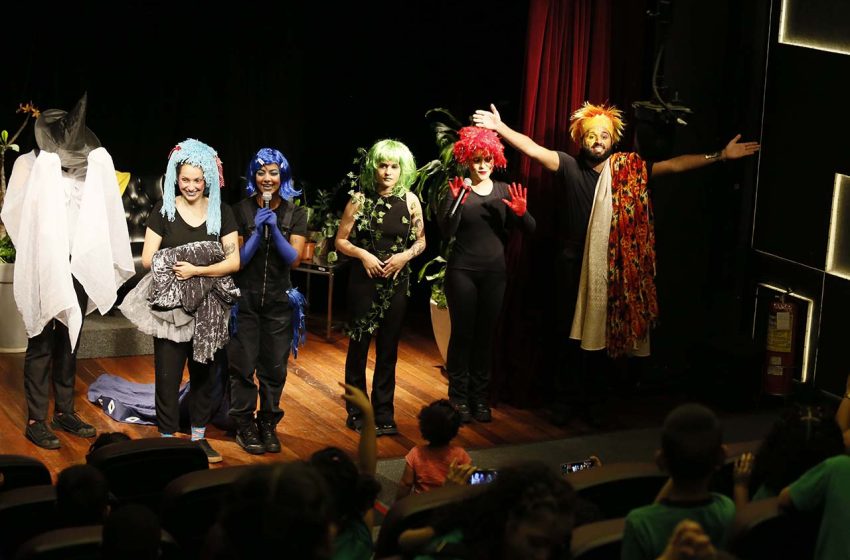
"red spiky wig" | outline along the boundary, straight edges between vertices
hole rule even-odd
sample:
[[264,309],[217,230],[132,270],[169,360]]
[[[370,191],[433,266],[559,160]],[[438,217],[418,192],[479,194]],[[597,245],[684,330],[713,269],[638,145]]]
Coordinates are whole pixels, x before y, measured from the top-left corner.
[[624,130],[625,124],[622,118],[622,111],[614,106],[598,105],[594,105],[585,101],[581,107],[573,113],[570,119],[571,123],[570,128],[570,135],[575,142],[579,143],[586,130],[594,126],[603,126],[611,135],[614,144],[618,143],[622,136]]
[[506,158],[504,156],[504,147],[498,135],[495,131],[480,127],[474,126],[460,128],[459,135],[459,140],[454,144],[453,153],[455,160],[460,164],[465,165],[472,160],[476,152],[482,152],[493,157],[494,167],[505,168],[507,164]]

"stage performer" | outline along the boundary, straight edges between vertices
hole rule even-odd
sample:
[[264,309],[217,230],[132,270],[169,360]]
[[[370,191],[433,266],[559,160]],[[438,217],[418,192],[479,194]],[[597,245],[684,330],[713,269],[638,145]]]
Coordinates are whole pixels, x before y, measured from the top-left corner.
[[238,232],[230,205],[221,203],[220,188],[224,185],[221,161],[213,148],[195,139],[186,139],[170,151],[163,184],[163,199],[155,205],[149,216],[142,255],[142,266],[151,270],[125,298],[120,309],[141,331],[154,336],[155,388],[156,421],[162,437],[171,437],[178,431],[180,417],[178,400],[184,367],[188,363],[190,389],[188,393],[192,441],[197,441],[211,463],[220,462],[223,458],[206,440],[205,431],[213,410],[212,395],[217,373],[224,359],[224,349],[229,340],[230,309],[239,294],[231,275],[239,270]]
[[[512,129],[502,121],[495,106],[474,112],[473,120],[477,126],[495,131],[511,145],[556,175],[561,186],[557,206],[561,247],[556,259],[557,309],[565,336],[578,341],[583,351],[607,350],[609,356],[648,356],[649,336],[658,314],[655,281],[655,256],[653,217],[648,187],[650,178],[695,169],[718,162],[751,156],[761,148],[757,142],[739,142],[741,135],[737,135],[721,150],[707,154],[683,155],[659,162],[644,161],[636,152],[612,152],[622,136],[625,126],[621,111],[615,107],[586,102],[571,115],[570,136],[581,147],[578,158],[539,145],[527,136]],[[567,382],[571,379],[579,393],[585,393],[589,382],[578,364],[587,360],[576,350],[561,361],[569,371],[556,377],[558,402],[565,403]],[[563,405],[554,412],[553,421],[562,424],[568,419]]]
[[[345,383],[366,392],[366,365],[369,346],[373,333],[376,341],[376,355],[371,398],[378,435],[391,435],[399,433],[394,418],[395,372],[399,339],[408,297],[411,259],[422,253],[426,245],[423,215],[419,198],[408,190],[416,176],[416,161],[407,146],[397,140],[385,139],[374,144],[367,153],[360,175],[360,192],[352,192],[341,219],[335,242],[336,250],[357,260],[350,272],[348,289],[349,323],[349,343],[345,366]],[[359,432],[363,426],[359,410],[348,402],[346,426]]]
[[287,363],[291,349],[297,353],[297,345],[302,338],[304,321],[303,298],[291,284],[290,270],[298,266],[306,239],[307,217],[305,209],[292,201],[301,192],[294,188],[290,165],[282,153],[274,148],[262,148],[251,158],[246,172],[248,197],[233,206],[240,238],[240,270],[234,277],[240,292],[234,334],[228,346],[228,356],[231,396],[229,415],[236,421],[236,442],[250,454],[275,453],[281,452],[281,445],[276,433],[276,427],[285,414],[279,405],[287,374]]
[[[71,111],[52,109],[42,112],[35,125],[35,136],[38,149],[16,158],[1,217],[17,250],[14,278],[14,295],[25,325],[28,338],[24,366],[24,388],[29,416],[24,435],[36,445],[48,449],[58,449],[61,443],[52,429],[60,429],[79,437],[93,438],[97,431],[75,413],[74,390],[76,375],[76,353],[85,316],[96,308],[102,315],[111,309],[116,300],[118,288],[135,273],[125,216],[112,158],[86,124],[87,97],[85,93]],[[51,379],[55,398],[54,415],[50,425],[46,424]]]
[[456,177],[449,182],[451,196],[445,198],[438,220],[443,236],[453,239],[445,276],[445,288],[451,324],[446,368],[449,380],[448,397],[461,414],[462,421],[491,422],[491,413],[488,397],[495,327],[501,311],[506,283],[505,248],[511,228],[518,227],[525,233],[533,233],[537,224],[527,209],[527,190],[520,185],[494,181],[491,176],[495,168],[503,168],[507,165],[502,144],[497,134],[487,129],[472,126],[462,128],[453,149],[454,160],[468,168],[469,176],[466,180]]

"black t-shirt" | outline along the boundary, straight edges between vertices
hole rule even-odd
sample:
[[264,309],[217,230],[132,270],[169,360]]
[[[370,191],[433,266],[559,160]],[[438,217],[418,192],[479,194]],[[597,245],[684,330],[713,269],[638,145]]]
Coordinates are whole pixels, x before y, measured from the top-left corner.
[[[264,285],[266,290],[282,293],[291,287],[290,266],[281,258],[270,235],[267,239],[262,239],[254,256],[246,263],[241,263],[243,268],[233,277],[241,290],[260,291]],[[281,204],[274,210],[280,230],[288,240],[291,234],[306,236],[307,228],[307,214],[304,208],[283,200]],[[260,208],[253,196],[239,201],[233,208],[239,234],[246,243],[255,230],[254,217]],[[293,206],[289,227],[284,227],[284,217],[288,206]]]
[[506,271],[505,250],[510,228],[519,225],[526,233],[533,233],[537,224],[528,211],[519,219],[501,199],[510,199],[507,183],[493,181],[493,188],[489,194],[483,196],[472,191],[452,220],[447,217],[454,199],[449,193],[443,204],[441,228],[445,235],[454,235],[455,239],[449,259],[448,266],[455,269],[483,271]]
[[[600,173],[596,171],[585,162],[583,158],[575,158],[566,153],[558,151],[559,167],[555,173],[560,183],[561,188],[556,189],[557,197],[556,212],[558,223],[558,232],[565,256],[579,259],[583,257],[584,246],[588,224],[596,188]],[[651,173],[652,163],[647,161],[647,171]]]
[[221,204],[221,226],[219,235],[208,235],[206,221],[195,227],[188,225],[182,218],[179,212],[175,211],[175,220],[171,221],[161,214],[162,201],[158,201],[149,215],[146,226],[162,237],[160,249],[175,247],[196,241],[220,241],[220,238],[237,230],[236,223],[231,208],[225,204]]

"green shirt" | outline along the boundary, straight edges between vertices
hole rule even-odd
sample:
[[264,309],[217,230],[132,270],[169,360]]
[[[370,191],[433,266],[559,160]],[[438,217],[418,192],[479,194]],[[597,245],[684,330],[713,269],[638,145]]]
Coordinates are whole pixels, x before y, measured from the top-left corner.
[[840,455],[825,460],[805,473],[789,487],[791,501],[798,510],[805,512],[817,511],[823,506],[823,514],[815,550],[815,560],[831,560],[850,559],[850,456]]
[[621,553],[621,560],[654,560],[662,554],[674,529],[679,522],[685,519],[690,519],[699,523],[717,548],[725,547],[728,532],[736,513],[734,502],[727,496],[717,493],[712,493],[711,498],[700,502],[676,503],[664,501],[633,509],[626,518]]
[[361,518],[348,524],[339,531],[334,541],[334,549],[333,560],[368,560],[372,558],[373,554],[373,543],[371,535],[368,528]]

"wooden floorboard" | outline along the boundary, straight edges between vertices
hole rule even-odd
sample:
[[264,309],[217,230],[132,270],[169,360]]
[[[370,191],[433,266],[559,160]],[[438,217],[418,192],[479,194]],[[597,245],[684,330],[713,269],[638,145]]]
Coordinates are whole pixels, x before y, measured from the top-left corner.
[[[348,339],[340,337],[328,343],[319,332],[309,332],[306,345],[299,351],[298,359],[290,358],[289,373],[282,400],[286,416],[277,429],[284,448],[281,454],[256,456],[245,454],[228,434],[211,426],[207,436],[224,457],[222,466],[306,458],[315,451],[326,446],[336,446],[353,453],[356,449],[358,435],[343,426],[346,415],[338,382],[342,380]],[[446,396],[447,382],[440,369],[441,359],[425,318],[414,318],[404,330],[399,350],[395,404],[400,435],[378,438],[379,458],[397,458],[422,441],[419,435],[416,417],[422,405]],[[83,462],[91,440],[76,438],[61,431],[57,433],[62,445],[59,450],[43,450],[31,444],[23,435],[26,413],[22,376],[24,354],[0,354],[0,453],[20,454],[34,456],[45,463],[54,475],[67,466]],[[572,424],[566,428],[552,427],[538,410],[524,410],[505,405],[494,408],[493,422],[489,424],[473,423],[462,428],[456,443],[468,449],[473,449],[562,438],[589,432],[586,426]],[[98,431],[122,431],[134,438],[158,436],[156,427],[121,423],[112,420],[95,404],[88,402],[86,395],[89,384],[105,371],[138,383],[154,383],[153,355],[79,360],[76,387],[76,408],[81,417],[96,427]],[[630,427],[658,422],[661,410],[629,421]],[[374,347],[367,366],[369,379],[374,362]],[[653,409],[652,404],[643,403],[642,409]]]

